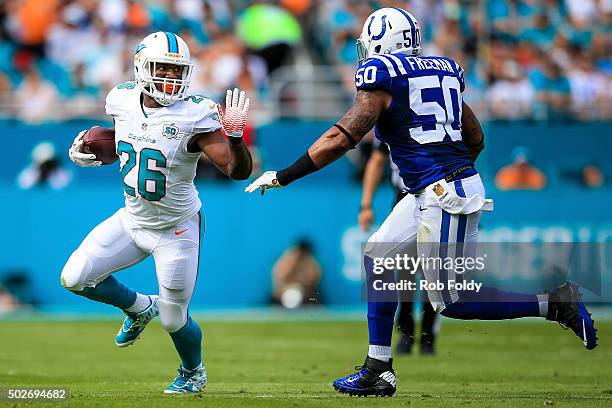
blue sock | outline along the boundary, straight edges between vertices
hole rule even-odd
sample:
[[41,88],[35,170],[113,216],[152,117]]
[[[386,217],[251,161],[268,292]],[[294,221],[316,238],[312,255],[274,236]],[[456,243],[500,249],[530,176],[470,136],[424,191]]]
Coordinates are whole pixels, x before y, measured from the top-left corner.
[[[371,290],[372,286],[370,283],[375,276],[373,272],[373,261],[369,256],[364,256],[364,262],[366,277],[368,284],[368,312],[367,316],[368,320],[369,340],[369,345],[391,346],[391,342],[394,324],[394,320],[397,307],[397,301],[389,302],[376,299],[376,294]],[[389,296],[389,292],[381,296],[385,301]]]
[[111,305],[122,309],[126,309],[134,304],[137,296],[136,292],[125,286],[112,276],[110,276],[94,287],[90,288],[86,288],[81,291],[74,291],[73,293],[83,296],[89,299]]
[[394,319],[397,307],[397,302],[368,302],[368,316],[369,344],[372,345],[391,346],[391,342],[394,324]]
[[190,370],[197,368],[202,361],[202,357],[201,352],[202,348],[201,344],[202,340],[202,332],[198,324],[189,317],[188,316],[188,321],[182,328],[175,332],[170,334],[171,338],[180,357],[184,368]]
[[447,317],[464,320],[470,320],[474,319],[483,320],[497,320],[512,319],[524,317],[540,317],[540,309],[537,295],[519,293],[504,291],[491,287],[487,287],[483,286],[479,292],[463,292],[460,296],[459,300],[452,304],[448,304],[441,314]]

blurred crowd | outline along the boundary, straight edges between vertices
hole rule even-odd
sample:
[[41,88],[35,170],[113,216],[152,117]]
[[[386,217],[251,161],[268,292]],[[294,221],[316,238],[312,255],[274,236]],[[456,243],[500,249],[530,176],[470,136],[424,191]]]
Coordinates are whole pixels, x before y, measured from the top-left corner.
[[353,77],[356,62],[355,41],[367,16],[374,9],[385,5],[407,8],[418,18],[423,28],[424,55],[447,55],[461,63],[466,71],[467,101],[490,118],[506,120],[599,120],[612,119],[612,0],[387,0],[373,1],[351,0],[287,0],[265,1],[220,0],[5,0],[0,3],[0,115],[32,123],[103,114],[103,98],[112,86],[132,78],[132,56],[136,43],[148,33],[160,30],[178,32],[188,43],[199,68],[194,75],[193,91],[222,101],[226,88],[237,86],[250,92],[255,108],[269,97],[275,71],[284,65],[331,65],[341,78],[336,90],[350,98],[354,90]]
[[0,112],[5,116],[14,116],[29,123],[102,115],[105,94],[114,86],[133,78],[133,52],[138,42],[149,33],[156,31],[168,31],[179,33],[188,44],[197,67],[192,80],[192,91],[219,100],[224,99],[225,89],[236,86],[251,92],[252,98],[265,92],[269,73],[284,62],[292,46],[301,43],[302,31],[297,19],[287,10],[273,3],[219,0],[6,0],[0,2]]
[[[549,120],[599,120],[612,118],[612,0],[449,0],[443,1],[414,0],[410,1],[379,1],[381,5],[404,7],[411,11],[421,23],[425,55],[443,55],[452,57],[465,68],[467,87],[466,100],[491,118],[510,120],[522,119]],[[363,22],[372,9],[367,2],[352,0],[322,2],[317,14],[316,45],[330,62],[347,66],[347,71],[352,72],[356,53],[353,44],[361,29]]]

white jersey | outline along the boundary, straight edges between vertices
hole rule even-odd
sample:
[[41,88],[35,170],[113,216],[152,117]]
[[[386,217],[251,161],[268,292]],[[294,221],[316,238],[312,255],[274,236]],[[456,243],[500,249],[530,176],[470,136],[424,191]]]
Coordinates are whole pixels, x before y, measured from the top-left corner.
[[195,134],[211,132],[221,128],[215,104],[212,100],[199,96],[192,96],[168,106],[146,111],[142,104],[141,93],[134,82],[127,82],[117,86],[110,91],[106,99],[106,113],[114,118],[116,149],[121,161],[120,170],[123,180],[125,203],[128,215],[137,224],[145,228],[158,229],[170,228],[180,224],[194,216],[202,206],[193,182],[200,153],[190,153],[187,149],[188,142]]

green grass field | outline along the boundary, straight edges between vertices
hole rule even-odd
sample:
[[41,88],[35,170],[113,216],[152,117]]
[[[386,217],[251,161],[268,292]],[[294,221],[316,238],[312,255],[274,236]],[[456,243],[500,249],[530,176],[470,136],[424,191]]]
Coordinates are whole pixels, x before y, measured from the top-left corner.
[[171,341],[157,322],[153,322],[136,345],[125,349],[118,349],[112,341],[120,321],[0,321],[0,387],[53,386],[70,388],[69,402],[13,405],[0,400],[0,406],[146,407],[196,405],[214,407],[373,407],[493,407],[538,407],[549,405],[564,407],[612,406],[612,322],[599,322],[600,345],[594,352],[587,352],[572,333],[565,332],[555,324],[537,321],[484,323],[444,321],[436,358],[413,356],[397,358],[394,365],[399,378],[398,391],[393,398],[358,398],[337,394],[329,384],[334,378],[348,374],[365,356],[367,344],[366,322],[208,322],[199,319],[204,331],[204,354],[209,383],[200,396],[165,396],[160,393],[174,376],[178,363]]

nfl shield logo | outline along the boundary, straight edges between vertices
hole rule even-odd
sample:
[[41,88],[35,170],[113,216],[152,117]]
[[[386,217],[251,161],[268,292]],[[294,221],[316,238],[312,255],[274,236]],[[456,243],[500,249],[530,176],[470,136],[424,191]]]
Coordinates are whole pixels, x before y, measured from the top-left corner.
[[178,138],[179,134],[179,128],[175,123],[171,122],[172,123],[163,123],[162,130],[162,136],[163,136],[170,139],[177,138]]
[[438,196],[442,196],[444,193],[444,189],[438,182],[433,188],[433,192]]

